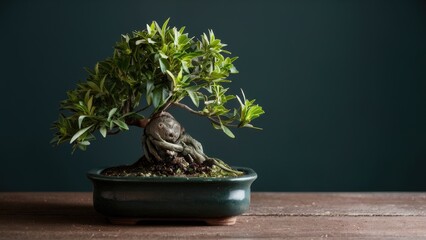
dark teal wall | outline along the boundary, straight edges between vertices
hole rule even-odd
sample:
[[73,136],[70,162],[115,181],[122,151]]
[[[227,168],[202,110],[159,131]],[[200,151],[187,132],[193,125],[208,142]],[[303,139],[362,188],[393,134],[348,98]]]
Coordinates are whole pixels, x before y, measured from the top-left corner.
[[65,91],[74,87],[77,81],[86,79],[83,67],[90,66],[111,54],[113,45],[120,35],[142,27],[153,20],[163,21],[170,16],[172,25],[187,26],[188,31],[197,36],[211,28],[240,59],[235,63],[241,74],[234,76],[232,87],[236,93],[241,86],[249,97],[255,97],[268,113],[256,122],[264,131],[236,130],[237,139],[233,140],[212,129],[207,121],[188,114],[176,113],[177,117],[195,137],[202,141],[208,154],[219,157],[232,164],[250,166],[258,172],[259,178],[253,189],[259,191],[335,191],[426,190],[426,1],[227,1],[129,1],[116,1],[3,1],[0,5],[0,84],[1,88],[0,127],[0,191],[13,191],[90,190],[91,186],[85,177],[85,171],[98,166],[107,166],[135,161],[141,154],[139,129],[95,142],[87,151],[71,155],[69,145],[53,148],[48,144],[53,133],[48,129],[57,116],[59,101],[65,98]]

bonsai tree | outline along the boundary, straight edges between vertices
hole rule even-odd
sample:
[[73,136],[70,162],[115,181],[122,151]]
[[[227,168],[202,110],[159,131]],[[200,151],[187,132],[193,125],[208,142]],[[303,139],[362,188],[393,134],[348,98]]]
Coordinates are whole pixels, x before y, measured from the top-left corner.
[[[55,134],[52,142],[57,145],[68,141],[73,147],[73,151],[77,149],[85,150],[98,132],[103,137],[129,130],[129,125],[144,128],[142,143],[144,154],[135,164],[107,169],[103,174],[123,176],[131,175],[138,176],[182,176],[237,176],[243,173],[232,168],[219,159],[210,157],[204,153],[202,144],[185,132],[184,127],[167,111],[172,107],[177,107],[209,120],[214,128],[221,130],[230,137],[235,138],[229,127],[238,127],[256,128],[250,122],[264,113],[261,107],[245,97],[243,91],[241,97],[229,94],[225,84],[230,82],[228,75],[238,73],[233,63],[238,57],[225,57],[231,53],[224,49],[225,45],[210,31],[198,40],[184,32],[185,28],[169,28],[167,19],[161,27],[155,20],[143,30],[134,32],[130,35],[122,35],[121,40],[115,44],[113,56],[98,62],[92,70],[87,69],[88,73],[87,80],[78,84],[75,89],[67,92],[67,99],[61,102],[61,114],[53,127]],[[236,99],[234,108],[228,107],[230,101]],[[191,99],[185,104],[182,100]]]

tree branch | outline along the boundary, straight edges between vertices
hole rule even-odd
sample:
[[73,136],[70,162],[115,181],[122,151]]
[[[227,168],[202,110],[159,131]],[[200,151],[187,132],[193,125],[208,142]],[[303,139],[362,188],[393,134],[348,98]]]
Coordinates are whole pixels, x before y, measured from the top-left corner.
[[180,103],[176,102],[173,102],[175,103],[171,103],[175,106],[179,107],[188,111],[191,113],[192,113],[199,116],[206,116],[204,117],[208,116],[206,115],[201,112],[195,110],[191,108],[185,104]]
[[[216,117],[219,119],[216,119],[211,116],[209,116],[201,112],[195,110],[191,108],[185,104],[180,103],[176,102],[173,103],[173,105],[181,108],[190,112],[196,115],[206,117],[211,121],[217,125],[222,125],[222,124],[219,117]],[[231,127],[238,127],[238,125],[234,124],[225,124],[226,126]]]
[[128,120],[127,119],[126,124],[139,127],[144,128],[145,128],[148,123],[149,123],[150,119],[148,118],[144,118],[142,119],[132,120]]

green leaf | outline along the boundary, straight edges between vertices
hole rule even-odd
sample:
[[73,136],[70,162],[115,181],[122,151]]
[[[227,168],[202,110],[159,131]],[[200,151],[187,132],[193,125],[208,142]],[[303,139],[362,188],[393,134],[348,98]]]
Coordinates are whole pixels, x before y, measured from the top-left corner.
[[74,134],[70,141],[70,143],[72,143],[87,131],[94,126],[92,125],[91,125],[87,127],[78,131],[78,132]]
[[162,58],[166,59],[169,57],[167,55],[162,52],[159,52],[159,53],[161,57]]
[[110,121],[112,116],[116,113],[117,109],[118,108],[114,108],[109,111],[107,121]]
[[160,104],[162,101],[162,94],[163,96],[162,89],[160,88],[156,88],[152,93],[152,101],[154,108],[157,108]]
[[91,81],[88,81],[87,84],[89,85],[91,89],[96,91],[101,92],[101,90],[97,84]]
[[159,61],[161,70],[162,73],[166,73],[169,68],[168,61],[166,59],[160,58],[159,57]]
[[124,38],[127,43],[128,43],[130,39],[128,35],[127,34],[123,35],[125,34],[120,35]]
[[161,31],[162,31],[163,35],[165,35],[168,23],[170,19],[169,17],[168,19],[165,19],[167,20],[163,23]]
[[164,40],[164,35],[161,28],[155,20],[154,23],[156,27],[157,31],[160,35],[163,40]]
[[89,116],[85,115],[81,115],[78,119],[78,125],[80,130],[81,128],[82,122],[84,119],[85,118]]
[[147,31],[150,36],[152,32],[150,25],[146,24],[146,31]]
[[173,28],[174,41],[174,45],[177,46],[179,45],[179,38],[180,34],[177,30],[177,28]]
[[182,68],[186,73],[190,73],[188,66],[189,65],[185,62],[187,61],[182,60],[181,62],[182,66]]
[[[87,90],[87,92],[85,94],[84,98],[84,102],[88,103],[86,102],[88,102],[90,97],[91,89]],[[82,102],[81,105],[83,106]]]
[[166,102],[171,96],[171,95],[170,91],[166,88],[163,88],[162,91],[162,103]]
[[99,65],[101,64],[97,63],[96,63],[95,67],[94,71],[95,69],[95,74],[98,75],[99,73]]
[[91,96],[87,102],[87,106],[89,111],[91,111],[93,103],[93,96]]
[[[83,151],[84,151],[88,148],[87,147],[86,145],[78,144],[77,143],[78,148]],[[73,149],[73,153],[75,149],[75,148],[74,146]]]
[[146,94],[146,101],[148,106],[150,106],[152,103],[152,94],[153,96],[152,92],[150,92]]
[[236,97],[238,101],[239,102],[241,107],[244,107],[244,105],[238,95]]
[[230,73],[234,74],[239,73],[239,72],[233,65],[230,69]]
[[78,143],[80,144],[78,145],[82,145],[86,146],[90,145],[90,142],[88,141],[83,141]]
[[218,130],[223,128],[219,125],[212,122],[212,127],[213,125],[214,129]]
[[224,133],[230,137],[233,138],[235,138],[235,136],[228,127],[222,124],[221,123],[221,127]]
[[152,79],[148,79],[146,83],[146,94],[147,96],[150,95],[150,94],[154,88],[154,81]]
[[107,134],[107,130],[106,127],[101,127],[99,130],[102,136],[105,138]]
[[263,130],[263,128],[253,126],[252,124],[246,124],[243,126],[242,127],[250,128],[258,130]]
[[107,75],[105,75],[102,79],[100,83],[100,86],[99,87],[101,91],[103,91],[105,82]]
[[182,79],[182,68],[179,72],[177,78],[176,76],[176,81],[179,85],[181,83]]
[[173,85],[176,86],[178,85],[176,78],[173,73],[167,70],[168,71],[166,71],[169,76],[173,81]]
[[129,129],[129,128],[127,124],[123,121],[116,119],[118,120],[113,120],[112,122],[116,124],[116,125],[120,127],[120,129],[130,130]]
[[187,89],[186,90],[192,101],[195,106],[198,107],[199,105],[199,98],[197,94],[195,94],[197,93],[191,90]]
[[144,39],[139,40],[135,41],[135,45],[139,45],[148,42]]

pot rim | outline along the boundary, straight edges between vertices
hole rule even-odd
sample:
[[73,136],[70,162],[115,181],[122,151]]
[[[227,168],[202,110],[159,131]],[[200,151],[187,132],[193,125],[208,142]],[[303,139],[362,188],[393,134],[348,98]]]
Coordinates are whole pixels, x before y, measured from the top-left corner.
[[253,169],[245,167],[232,167],[245,173],[244,175],[237,177],[186,177],[164,176],[137,177],[135,176],[107,176],[99,174],[106,168],[96,168],[88,171],[87,175],[88,179],[105,181],[124,182],[239,182],[250,181],[250,180],[254,181],[257,177],[257,173]]

